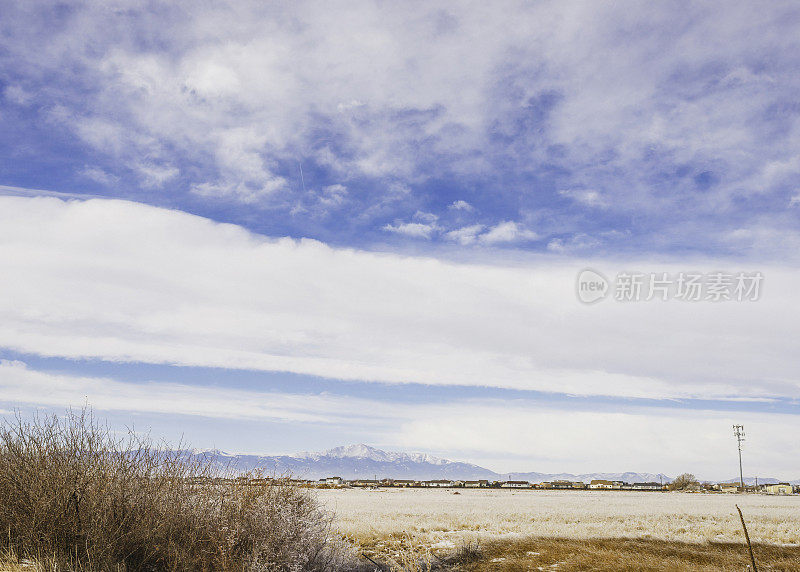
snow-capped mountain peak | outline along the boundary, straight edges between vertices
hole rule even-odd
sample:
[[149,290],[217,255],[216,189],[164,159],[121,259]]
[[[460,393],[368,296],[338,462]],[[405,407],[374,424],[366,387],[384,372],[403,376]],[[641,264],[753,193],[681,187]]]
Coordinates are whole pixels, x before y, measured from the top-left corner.
[[599,473],[576,475],[564,473],[558,474],[534,473],[507,473],[501,474],[473,464],[442,459],[423,453],[406,453],[385,451],[363,443],[336,447],[325,451],[297,453],[292,455],[266,456],[227,453],[220,451],[195,451],[194,454],[210,459],[223,470],[244,472],[257,469],[275,475],[292,475],[299,478],[316,479],[333,476],[339,476],[346,479],[363,478],[373,479],[390,478],[397,479],[526,480],[532,482],[540,482],[548,480],[579,480],[587,483],[596,478],[634,482],[670,482],[666,475],[643,473]]
[[314,460],[318,460],[322,458],[341,459],[365,459],[377,462],[398,463],[410,462],[415,463],[425,463],[435,465],[443,465],[449,461],[423,453],[409,453],[388,452],[362,443],[336,447],[322,452],[303,452],[292,455],[292,458]]
[[337,458],[349,458],[370,459],[376,461],[390,461],[390,455],[383,451],[362,443],[363,444],[355,444],[337,447],[323,452],[319,455]]
[[233,457],[234,455],[221,450],[216,448],[212,448],[202,449],[194,448],[190,450],[190,454],[197,455],[204,455],[218,457]]

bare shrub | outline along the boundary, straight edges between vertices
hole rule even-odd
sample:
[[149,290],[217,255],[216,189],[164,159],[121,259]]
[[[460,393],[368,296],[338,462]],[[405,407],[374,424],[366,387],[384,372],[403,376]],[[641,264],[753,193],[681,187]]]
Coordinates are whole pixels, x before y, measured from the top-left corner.
[[0,528],[9,552],[28,558],[55,562],[62,570],[162,570],[321,571],[349,569],[347,550],[331,534],[330,520],[310,494],[285,480],[271,481],[251,474],[243,478],[220,478],[208,463],[181,452],[160,448],[132,433],[120,437],[98,423],[84,410],[61,418],[54,416],[24,421],[20,416],[0,428]]
[[670,483],[669,488],[671,490],[698,490],[700,487],[697,478],[692,473],[683,473],[677,477]]

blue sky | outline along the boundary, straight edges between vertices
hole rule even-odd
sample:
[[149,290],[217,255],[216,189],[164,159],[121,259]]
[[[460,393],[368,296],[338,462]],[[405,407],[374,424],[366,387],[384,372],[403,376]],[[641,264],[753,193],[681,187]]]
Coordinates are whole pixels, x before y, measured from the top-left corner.
[[[171,439],[182,434],[196,445],[275,453],[361,441],[487,463],[498,470],[683,470],[725,477],[736,471],[727,456],[706,454],[730,441],[731,420],[747,418],[767,431],[795,431],[798,415],[793,291],[800,245],[800,10],[792,3],[731,3],[724,11],[690,2],[666,5],[571,3],[34,3],[6,7],[0,24],[0,203],[3,204],[2,259],[13,278],[5,282],[0,358],[18,398],[1,404],[51,410],[86,399],[121,426],[135,419]],[[765,271],[765,298],[749,305],[581,306],[571,290],[576,273],[588,265],[612,274],[627,269]],[[704,448],[645,454],[650,432],[628,450],[598,450],[596,426],[611,435],[642,431],[650,417],[691,439],[698,431],[717,426]],[[193,390],[212,402],[226,391],[262,405],[250,410],[189,408]],[[796,479],[800,472],[765,443],[761,469]],[[472,437],[462,418],[475,414],[496,430]],[[136,391],[145,388],[176,402],[149,408]],[[380,411],[359,425],[336,412]],[[13,385],[26,383],[41,390],[27,393]]]

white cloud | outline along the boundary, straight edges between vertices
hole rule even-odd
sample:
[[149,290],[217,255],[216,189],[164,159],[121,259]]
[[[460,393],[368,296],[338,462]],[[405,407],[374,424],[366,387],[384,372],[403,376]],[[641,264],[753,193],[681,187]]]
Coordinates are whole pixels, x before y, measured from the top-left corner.
[[328,216],[348,202],[349,193],[347,187],[341,184],[334,184],[323,187],[320,191],[310,189],[300,196],[290,211],[291,215],[304,214],[309,214],[313,217],[318,218],[323,218]]
[[141,179],[142,185],[148,188],[159,188],[163,187],[165,183],[177,177],[180,173],[177,168],[170,166],[160,165],[152,163],[142,163],[134,166]]
[[537,233],[523,227],[517,223],[512,221],[504,221],[499,223],[480,236],[480,241],[485,244],[491,245],[505,243],[512,243],[537,240],[539,238]]
[[464,245],[470,245],[476,243],[478,236],[484,229],[486,225],[480,224],[473,225],[470,225],[447,232],[444,236],[449,240]]
[[796,345],[800,324],[787,309],[794,307],[800,278],[796,269],[764,265],[752,268],[726,260],[695,261],[691,267],[647,261],[592,261],[591,266],[612,277],[616,271],[759,270],[765,275],[764,297],[755,303],[619,303],[610,300],[588,308],[575,300],[575,277],[587,263],[578,259],[530,258],[505,265],[500,262],[463,264],[428,258],[330,248],[316,241],[272,240],[194,216],[123,201],[64,201],[53,198],[0,197],[0,265],[5,270],[0,286],[0,347],[39,355],[297,372],[339,379],[499,386],[564,393],[656,397],[726,397],[797,396]]
[[535,240],[539,238],[538,234],[512,221],[502,221],[489,228],[482,224],[468,225],[445,233],[445,238],[451,241],[465,246],[479,243],[488,246],[503,244],[516,243]]
[[22,86],[16,85],[8,85],[4,91],[3,94],[5,98],[15,105],[24,106],[28,105],[33,99],[33,95],[27,91]]
[[108,186],[119,182],[119,178],[109,173],[98,167],[93,167],[87,166],[81,171],[80,175],[98,183]]
[[438,228],[436,224],[429,223],[408,222],[410,223],[402,223],[388,224],[383,227],[383,230],[412,237],[429,239]]
[[598,191],[590,189],[571,189],[558,191],[560,195],[570,199],[582,205],[590,207],[604,208],[608,206],[608,205],[604,197]]
[[413,216],[413,220],[420,222],[429,224],[434,223],[438,220],[439,217],[433,213],[421,211],[417,211]]
[[453,210],[470,212],[474,211],[474,207],[466,201],[462,200],[456,200],[448,207]]
[[602,244],[600,240],[584,233],[578,233],[567,238],[555,238],[549,241],[547,245],[547,249],[553,252],[565,254],[574,253],[588,250],[596,247]]
[[348,193],[346,186],[339,184],[332,185],[329,185],[324,187],[319,197],[319,204],[326,208],[333,208],[342,205],[346,200]]

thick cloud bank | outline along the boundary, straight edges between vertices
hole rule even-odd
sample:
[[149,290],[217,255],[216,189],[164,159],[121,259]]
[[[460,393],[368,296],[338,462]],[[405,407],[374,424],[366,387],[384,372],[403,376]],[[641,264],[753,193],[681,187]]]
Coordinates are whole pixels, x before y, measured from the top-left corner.
[[[1,197],[0,206],[0,347],[48,356],[286,371],[352,380],[495,386],[566,393],[642,397],[716,397],[797,396],[796,342],[799,325],[792,310],[800,280],[796,271],[779,267],[758,268],[765,276],[761,299],[755,302],[619,302],[609,299],[593,306],[582,305],[575,296],[575,278],[586,262],[568,259],[507,264],[465,264],[430,258],[332,248],[315,241],[264,238],[234,227],[178,212],[121,201]],[[687,268],[650,261],[595,261],[591,264],[612,276],[619,269],[648,271],[711,270],[754,270],[718,259]]]

